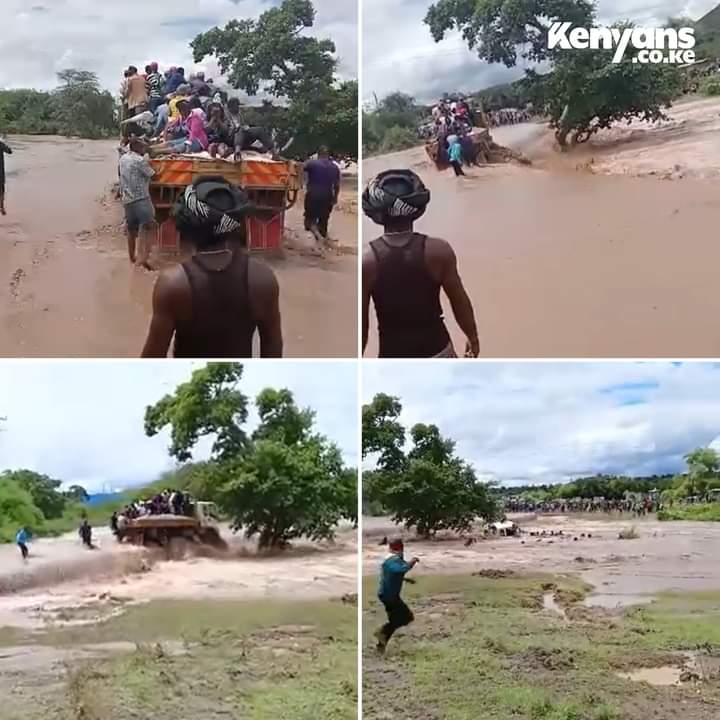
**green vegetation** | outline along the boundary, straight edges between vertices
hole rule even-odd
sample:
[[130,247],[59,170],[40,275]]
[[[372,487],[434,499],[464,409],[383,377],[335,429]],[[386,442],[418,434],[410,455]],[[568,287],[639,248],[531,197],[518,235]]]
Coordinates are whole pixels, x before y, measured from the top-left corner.
[[[654,604],[622,613],[586,608],[580,603],[588,589],[574,579],[537,576],[480,577],[418,575],[405,594],[417,620],[391,640],[385,657],[374,653],[372,633],[386,618],[374,597],[376,579],[364,579],[364,718],[373,720],[391,716],[467,720],[480,717],[487,720],[638,720],[679,715],[694,720],[710,720],[717,716],[720,688],[715,681],[663,689],[623,679],[619,674],[641,668],[683,663],[683,651],[701,650],[715,658],[720,654],[720,595],[716,593],[664,595]],[[567,618],[543,609],[543,595],[549,591],[566,611]]]
[[368,500],[390,513],[394,521],[416,529],[420,535],[429,536],[442,529],[465,530],[471,526],[476,517],[492,518],[497,510],[486,484],[479,482],[472,467],[456,455],[454,441],[444,438],[435,425],[416,424],[410,429],[411,449],[405,453],[405,430],[398,420],[402,409],[399,399],[379,393],[362,411],[363,457],[375,453],[378,457],[375,471],[364,473]]
[[212,363],[193,372],[190,380],[146,410],[145,431],[151,437],[167,426],[171,428],[170,454],[180,461],[188,460],[197,441],[204,436],[213,436],[212,457],[199,474],[205,497],[215,501],[237,529],[242,528],[247,538],[258,536],[260,547],[282,547],[295,537],[330,538],[339,519],[356,520],[357,489],[356,472],[344,466],[339,448],[323,436],[313,432],[314,411],[298,408],[290,391],[267,389],[259,394],[255,402],[261,423],[249,438],[243,427],[247,419],[249,401],[239,388],[243,367],[240,363]]
[[0,132],[30,134],[55,134],[93,139],[107,137],[117,132],[114,100],[109,92],[101,90],[95,73],[71,69],[58,72],[59,87],[49,92],[26,89],[0,90]]
[[720,77],[714,76],[710,76],[702,79],[699,84],[699,93],[706,96],[715,96],[720,95]]
[[371,111],[363,111],[363,151],[367,154],[388,153],[412,147],[421,143],[417,131],[418,125],[427,113],[429,109],[417,104],[413,97],[401,92],[396,92],[387,96]]
[[720,503],[703,503],[699,504],[679,506],[679,504],[670,508],[666,508],[658,512],[658,519],[667,521],[678,520],[711,521],[720,522]]
[[[675,66],[633,63],[629,52],[621,63],[611,63],[612,51],[548,49],[546,40],[548,26],[557,20],[588,28],[596,24],[596,6],[590,0],[470,0],[462,4],[452,0],[439,0],[429,7],[425,20],[435,41],[440,42],[450,30],[460,30],[469,48],[476,51],[480,60],[515,67],[520,59],[530,63],[549,63],[552,69],[542,76],[532,69],[525,72],[530,84],[533,104],[547,115],[561,147],[585,141],[600,129],[618,122],[635,119],[654,120],[664,117],[663,110],[678,93],[681,86],[680,72]],[[629,27],[630,23],[615,23],[618,28]]]
[[[57,682],[39,682],[32,669],[13,680],[14,691],[4,706],[3,717],[9,720],[38,720],[49,717],[63,720],[150,717],[156,719],[241,717],[256,720],[277,717],[311,720],[321,717],[331,720],[354,720],[357,714],[356,652],[357,634],[356,608],[338,601],[282,602],[265,600],[254,602],[214,602],[162,601],[127,609],[126,613],[98,625],[49,630],[33,634],[31,643],[54,652],[102,643],[137,643],[136,648],[114,648],[99,659],[69,662]],[[28,639],[0,635],[0,641],[28,644]]]
[[357,136],[357,81],[341,82],[336,76],[335,44],[329,39],[320,39],[307,35],[304,31],[314,26],[315,10],[311,0],[284,0],[279,5],[264,12],[256,19],[233,19],[222,29],[216,27],[197,36],[191,43],[195,62],[200,62],[209,55],[215,58],[232,87],[243,90],[252,96],[261,90],[279,100],[280,104],[265,103],[260,112],[261,118],[287,138],[295,136],[291,152],[304,157],[315,152],[324,143],[336,155],[358,159]]

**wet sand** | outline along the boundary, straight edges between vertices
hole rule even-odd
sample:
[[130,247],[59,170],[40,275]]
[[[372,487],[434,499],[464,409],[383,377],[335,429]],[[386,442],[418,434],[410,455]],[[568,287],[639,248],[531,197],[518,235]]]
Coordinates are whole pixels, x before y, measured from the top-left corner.
[[74,533],[51,539],[40,539],[32,544],[29,563],[23,563],[15,545],[0,545],[0,627],[41,628],[49,623],[62,624],[68,614],[82,622],[95,622],[123,612],[127,606],[157,600],[182,599],[250,600],[262,598],[296,599],[300,600],[335,597],[357,592],[356,531],[347,526],[339,530],[334,543],[297,542],[287,551],[269,555],[258,555],[254,545],[224,528],[222,534],[230,546],[226,553],[214,553],[208,548],[201,548],[201,554],[178,561],[167,561],[161,550],[118,544],[107,529],[96,530],[93,537],[99,549],[86,551]]
[[[0,219],[0,263],[5,270],[4,301],[0,310],[0,357],[138,357],[149,323],[154,274],[132,268],[127,261],[122,209],[109,190],[116,177],[116,142],[71,140],[65,138],[10,136],[14,154],[7,157],[7,216]],[[312,244],[302,229],[302,196],[286,216],[286,227],[296,249],[285,253],[284,257],[269,260],[280,282],[286,357],[355,357],[357,342],[357,260],[354,250],[357,244],[357,204],[345,201],[331,219],[331,235],[338,239],[346,252],[321,259],[303,251]]]
[[[720,570],[717,559],[720,548],[720,523],[660,522],[653,518],[562,516],[508,516],[520,523],[523,533],[520,537],[482,539],[467,547],[457,538],[421,541],[411,534],[400,532],[387,518],[365,518],[363,524],[363,574],[375,574],[379,561],[387,554],[387,548],[377,545],[383,536],[405,535],[406,556],[419,556],[420,563],[414,573],[421,574],[473,572],[482,569],[510,570],[523,573],[575,573],[594,587],[587,604],[610,608],[651,602],[655,594],[672,591],[720,590]],[[633,525],[640,537],[632,540],[618,540],[618,532]],[[532,531],[563,530],[563,536],[538,538],[528,535]]]
[[[538,161],[534,167],[503,165],[472,169],[473,179],[454,178],[452,170],[437,171],[420,148],[367,159],[363,166],[364,179],[392,167],[410,167],[420,175],[433,193],[428,211],[416,224],[417,231],[449,239],[457,254],[460,272],[475,308],[483,357],[716,357],[720,352],[720,332],[707,323],[720,312],[720,296],[716,291],[715,268],[720,260],[720,251],[713,234],[720,208],[716,182],[698,177],[672,181],[649,177],[578,172],[574,166],[589,159],[584,148],[577,156],[548,157],[547,130],[537,123],[493,129],[494,140],[521,151]],[[464,349],[464,338],[455,322],[447,302],[443,302],[456,349]],[[363,245],[378,235],[378,227],[363,216]],[[377,356],[377,344],[373,310],[368,357]]]

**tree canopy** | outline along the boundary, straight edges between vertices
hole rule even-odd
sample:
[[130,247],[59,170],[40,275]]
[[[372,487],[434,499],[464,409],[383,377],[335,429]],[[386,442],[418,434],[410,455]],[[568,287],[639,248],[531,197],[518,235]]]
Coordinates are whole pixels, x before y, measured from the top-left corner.
[[280,100],[280,106],[265,107],[264,120],[273,119],[275,127],[288,137],[296,137],[290,152],[306,155],[316,151],[319,145],[327,145],[332,153],[357,159],[357,82],[340,82],[336,76],[337,61],[334,42],[327,38],[317,38],[308,34],[315,21],[315,10],[311,0],[283,0],[280,4],[265,11],[257,18],[231,20],[224,28],[216,27],[197,36],[191,43],[195,62],[201,62],[205,57],[214,56],[232,87],[243,90],[252,97],[264,93]]
[[405,453],[405,430],[398,420],[402,410],[400,399],[380,393],[374,397],[372,402],[364,406],[362,416],[363,438],[362,455],[377,454],[376,470],[364,474],[364,483],[369,502],[379,505],[392,515],[394,521],[416,529],[419,534],[429,536],[442,529],[467,530],[477,517],[492,518],[496,513],[495,503],[487,484],[479,482],[471,465],[457,456],[454,441],[442,436],[436,425],[416,424],[410,430],[411,448]]
[[8,132],[32,134],[57,134],[90,138],[106,137],[117,130],[114,101],[111,94],[101,89],[96,75],[91,72],[72,69],[67,69],[58,73],[59,87],[50,92],[22,89],[0,91],[0,129]]
[[[566,147],[569,136],[572,143],[586,141],[592,134],[617,122],[636,119],[655,120],[664,117],[663,110],[680,90],[680,72],[674,66],[634,63],[629,51],[622,62],[613,64],[611,50],[579,50],[547,49],[548,27],[554,22],[570,22],[575,26],[590,27],[596,23],[595,4],[587,0],[439,0],[429,8],[425,20],[435,41],[441,41],[451,29],[459,29],[468,47],[475,50],[481,60],[513,67],[521,59],[534,63],[550,63],[551,72],[540,76],[535,69],[525,73],[532,82],[532,96],[535,106],[545,110],[561,147]],[[618,23],[614,27],[630,27],[630,23]]]
[[214,438],[209,462],[193,466],[192,489],[218,504],[222,512],[230,518],[234,529],[243,531],[246,537],[258,537],[259,547],[282,547],[295,538],[306,537],[312,539],[332,538],[338,522],[343,518],[354,521],[357,514],[357,491],[356,472],[345,466],[338,446],[314,431],[315,414],[311,409],[298,407],[291,392],[286,389],[265,388],[254,401],[260,422],[249,437],[245,427],[248,417],[248,400],[239,387],[244,367],[238,363],[211,363],[193,372],[190,380],[146,410],[145,431],[150,436],[169,426],[171,435],[170,454],[179,460],[189,460],[200,438]]

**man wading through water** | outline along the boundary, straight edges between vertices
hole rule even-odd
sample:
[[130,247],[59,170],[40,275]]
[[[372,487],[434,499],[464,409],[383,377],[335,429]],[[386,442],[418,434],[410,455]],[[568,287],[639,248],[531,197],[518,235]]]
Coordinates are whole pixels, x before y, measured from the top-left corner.
[[156,282],[153,295],[153,314],[142,357],[166,357],[174,334],[174,357],[195,358],[252,358],[252,342],[255,331],[259,332],[261,357],[281,357],[283,348],[278,284],[272,269],[250,257],[245,246],[245,218],[251,208],[246,192],[222,179],[222,177],[200,177],[184,191],[173,209],[173,216],[181,239],[194,245],[196,252],[189,261],[162,271]]
[[377,643],[376,647],[379,652],[384,652],[389,641],[396,630],[411,623],[414,619],[413,613],[400,597],[403,581],[414,583],[411,579],[405,578],[405,574],[409,571],[419,562],[417,557],[408,562],[404,560],[404,546],[402,540],[394,539],[389,544],[390,554],[384,561],[381,567],[378,597],[384,606],[389,621],[375,632]]
[[4,154],[12,154],[12,149],[6,144],[0,140],[0,215],[6,216],[5,203],[5,171]]
[[467,338],[465,356],[476,357],[479,353],[479,343],[473,308],[459,275],[455,253],[447,241],[413,232],[413,222],[423,215],[430,199],[430,194],[416,174],[409,170],[388,170],[378,175],[368,186],[362,196],[363,212],[375,222],[384,226],[384,235],[370,242],[370,250],[364,254],[362,271],[363,309],[363,353],[367,345],[369,328],[369,305],[372,298],[377,315],[379,334],[379,357],[410,358],[433,357],[450,358],[456,355],[444,321],[440,298],[440,288],[444,290],[450,302],[455,319]]
[[304,209],[304,226],[306,230],[312,232],[316,240],[317,248],[321,253],[328,240],[328,224],[333,208],[337,203],[340,189],[341,174],[337,165],[330,159],[328,149],[323,146],[318,150],[317,159],[308,160],[304,166],[304,174],[306,190]]

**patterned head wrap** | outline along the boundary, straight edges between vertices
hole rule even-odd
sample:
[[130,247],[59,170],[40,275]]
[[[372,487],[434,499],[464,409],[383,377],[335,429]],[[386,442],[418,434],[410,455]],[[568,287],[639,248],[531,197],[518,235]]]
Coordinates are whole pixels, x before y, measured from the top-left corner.
[[244,218],[252,209],[247,193],[239,187],[231,184],[220,176],[205,176],[197,179],[184,190],[171,212],[178,230],[182,234],[188,234],[197,242],[204,244],[216,241],[221,237],[233,233],[244,232]]
[[399,170],[388,170],[379,174],[369,183],[362,196],[362,205],[364,213],[378,224],[383,224],[390,219],[401,219],[405,218],[412,221],[416,220],[423,215],[430,199],[430,193],[423,183],[419,176],[410,170],[403,169]]

